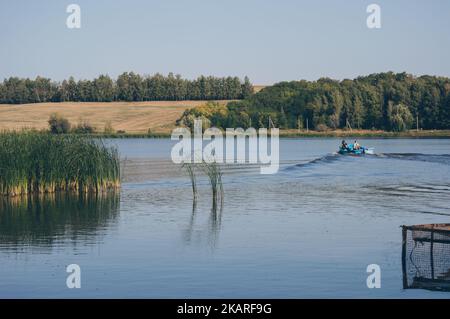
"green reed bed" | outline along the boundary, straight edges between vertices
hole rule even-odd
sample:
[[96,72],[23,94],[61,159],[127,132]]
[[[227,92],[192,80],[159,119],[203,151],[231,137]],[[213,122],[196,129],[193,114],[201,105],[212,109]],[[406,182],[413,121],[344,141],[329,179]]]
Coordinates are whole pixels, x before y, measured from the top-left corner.
[[99,192],[109,189],[120,187],[120,173],[119,156],[116,149],[105,146],[101,140],[74,135],[54,135],[30,131],[32,132],[6,132],[0,133],[0,195],[9,196],[44,193],[52,193],[60,191]]

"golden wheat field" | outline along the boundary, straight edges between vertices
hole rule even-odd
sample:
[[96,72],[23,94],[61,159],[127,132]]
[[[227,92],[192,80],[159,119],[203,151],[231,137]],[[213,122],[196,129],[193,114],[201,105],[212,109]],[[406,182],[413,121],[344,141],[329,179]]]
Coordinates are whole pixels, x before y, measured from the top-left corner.
[[260,91],[266,87],[268,86],[266,85],[255,85],[253,86],[254,92],[255,93],[256,93]]
[[[12,105],[0,104],[0,130],[18,130],[26,128],[44,129],[48,127],[48,119],[52,113],[57,113],[69,120],[72,125],[87,121],[99,131],[103,131],[106,124],[110,122],[114,130],[121,130],[127,133],[146,133],[150,128],[152,132],[159,133],[168,133],[175,126],[175,122],[182,114],[184,110],[207,103],[204,101],[149,101],[147,102],[108,102],[104,103],[92,102],[79,102],[45,103]],[[225,103],[228,101],[217,101],[220,103]]]

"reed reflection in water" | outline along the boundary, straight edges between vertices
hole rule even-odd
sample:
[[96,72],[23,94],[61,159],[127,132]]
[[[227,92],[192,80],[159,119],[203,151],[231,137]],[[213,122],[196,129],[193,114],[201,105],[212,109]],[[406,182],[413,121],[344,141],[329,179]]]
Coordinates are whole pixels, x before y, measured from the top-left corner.
[[[194,235],[196,241],[201,241],[202,238],[205,238],[207,243],[211,248],[215,248],[218,242],[220,232],[222,224],[223,206],[223,202],[219,202],[219,205],[213,204],[208,215],[205,210],[198,208],[196,200],[193,200],[192,210],[187,227],[184,234],[184,240],[186,244],[190,244],[193,240]],[[207,217],[206,224],[201,220]],[[205,224],[207,229],[205,230]]]
[[7,247],[9,251],[28,247],[52,248],[57,242],[63,242],[69,240],[74,242],[87,241],[92,241],[114,222],[119,215],[120,203],[120,195],[116,190],[97,194],[75,194],[71,193],[47,194],[32,196],[22,196],[11,198],[0,198],[0,246]]

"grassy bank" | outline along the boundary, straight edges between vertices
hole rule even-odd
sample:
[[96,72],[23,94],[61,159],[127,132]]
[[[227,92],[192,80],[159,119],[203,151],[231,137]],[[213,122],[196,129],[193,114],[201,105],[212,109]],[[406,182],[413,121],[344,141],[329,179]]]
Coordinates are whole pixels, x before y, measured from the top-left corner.
[[120,173],[119,156],[117,150],[113,148],[109,148],[102,144],[101,140],[96,140],[81,136],[71,135],[53,135],[35,132],[24,132],[18,133],[2,132],[0,136],[0,196],[13,196],[27,194],[50,193],[61,191],[71,191],[89,193],[93,192],[97,193],[108,189],[120,187]]

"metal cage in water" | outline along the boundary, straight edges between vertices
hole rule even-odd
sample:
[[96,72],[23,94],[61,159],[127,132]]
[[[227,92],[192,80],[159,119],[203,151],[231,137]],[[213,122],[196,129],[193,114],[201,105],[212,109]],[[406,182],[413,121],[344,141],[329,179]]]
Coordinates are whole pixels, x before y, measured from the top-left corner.
[[423,224],[425,225],[402,226],[402,257],[403,289],[423,289],[443,291],[450,291],[450,224]]

